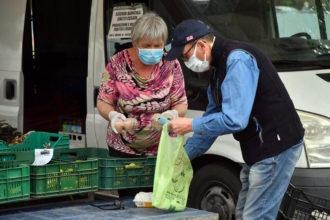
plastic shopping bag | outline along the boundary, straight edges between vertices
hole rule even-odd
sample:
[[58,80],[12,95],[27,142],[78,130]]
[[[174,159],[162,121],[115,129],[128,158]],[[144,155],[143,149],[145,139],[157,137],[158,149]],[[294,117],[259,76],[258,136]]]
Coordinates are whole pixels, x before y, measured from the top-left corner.
[[182,135],[175,137],[169,136],[167,124],[164,124],[158,150],[158,154],[156,162],[153,191],[153,196],[152,205],[157,208],[166,210],[183,211],[186,206],[189,190],[189,186],[193,176],[193,170],[189,158],[186,153],[183,146],[184,144],[184,138]]

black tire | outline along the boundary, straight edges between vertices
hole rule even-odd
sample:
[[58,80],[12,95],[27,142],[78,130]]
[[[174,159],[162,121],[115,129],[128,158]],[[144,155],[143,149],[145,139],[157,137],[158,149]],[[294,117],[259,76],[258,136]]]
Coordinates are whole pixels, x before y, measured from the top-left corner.
[[235,208],[241,187],[241,183],[239,178],[239,174],[240,170],[234,166],[224,165],[217,163],[213,163],[204,166],[197,171],[194,176],[190,186],[190,190],[188,198],[187,206],[190,207],[209,211],[214,212],[219,214],[219,219],[224,220],[231,220],[235,219]]

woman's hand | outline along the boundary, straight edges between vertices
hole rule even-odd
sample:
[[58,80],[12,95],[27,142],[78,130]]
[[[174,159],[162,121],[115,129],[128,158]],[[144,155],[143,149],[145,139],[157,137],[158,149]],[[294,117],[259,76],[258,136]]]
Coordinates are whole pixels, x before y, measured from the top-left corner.
[[178,117],[178,111],[176,110],[168,110],[164,112],[163,112],[160,117],[167,118],[165,119],[172,120]]
[[108,115],[110,122],[111,122],[111,126],[112,130],[116,133],[118,133],[117,129],[116,128],[116,124],[121,120],[123,123],[126,119],[126,117],[122,114],[116,111],[110,111]]

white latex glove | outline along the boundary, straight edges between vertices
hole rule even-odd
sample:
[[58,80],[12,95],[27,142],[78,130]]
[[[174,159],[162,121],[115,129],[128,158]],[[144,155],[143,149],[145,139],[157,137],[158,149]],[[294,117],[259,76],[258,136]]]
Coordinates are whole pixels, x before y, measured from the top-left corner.
[[108,116],[111,123],[111,127],[114,132],[117,133],[118,133],[118,132],[115,127],[115,126],[119,119],[120,120],[125,121],[126,119],[126,117],[122,114],[116,111],[110,111]]
[[161,114],[161,117],[163,117],[169,120],[172,120],[178,117],[178,111],[176,110],[168,110],[164,112]]

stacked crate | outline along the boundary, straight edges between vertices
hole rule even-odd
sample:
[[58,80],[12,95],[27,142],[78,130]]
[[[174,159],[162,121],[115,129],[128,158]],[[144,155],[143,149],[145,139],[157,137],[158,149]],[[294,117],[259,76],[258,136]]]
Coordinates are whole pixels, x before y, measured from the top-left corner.
[[69,158],[66,160],[53,160],[49,163],[43,166],[37,166],[31,165],[34,161],[34,149],[52,148],[55,152],[62,149],[68,149],[70,142],[68,135],[62,134],[43,132],[31,132],[24,140],[21,144],[8,146],[5,142],[0,141],[0,203],[6,203],[26,200],[30,198],[42,198],[87,192],[96,191],[98,188],[98,159],[93,159]]
[[88,155],[94,158],[98,158],[99,178],[98,185],[99,183],[99,189],[103,190],[122,189],[129,188],[152,187],[153,185],[154,176],[156,161],[156,156],[151,156],[135,158],[126,158],[110,157],[107,149],[95,148],[79,148],[75,149],[61,149],[56,151],[54,157],[58,159],[81,158],[85,157]]
[[1,163],[0,168],[0,204],[6,203],[26,200],[30,198],[30,169],[28,165],[21,164],[17,164],[11,161],[7,162]]
[[[9,146],[4,142],[0,141],[0,204],[25,200],[59,196],[98,191],[99,189],[105,190],[146,187],[152,187],[153,183],[156,160],[156,156],[152,156],[137,158],[124,158],[110,157],[107,149],[93,148],[80,148],[70,149],[70,140],[67,134],[62,134],[43,132],[33,132],[23,140],[22,144]],[[52,159],[48,164],[41,166],[32,165],[35,159],[35,149],[43,149],[47,147],[54,149],[54,154]]]
[[52,160],[49,164],[42,166],[31,166],[31,198],[46,198],[54,196],[69,195],[80,193],[96,191],[98,190],[98,159],[88,159],[86,160],[76,160],[72,161],[64,160]]

